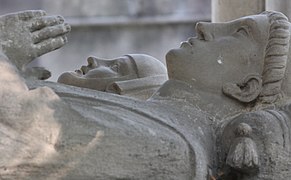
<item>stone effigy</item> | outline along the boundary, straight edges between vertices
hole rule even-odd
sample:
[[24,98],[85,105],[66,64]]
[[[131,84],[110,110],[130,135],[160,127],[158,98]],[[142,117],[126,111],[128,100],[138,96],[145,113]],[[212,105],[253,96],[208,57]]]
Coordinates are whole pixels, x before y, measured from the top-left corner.
[[89,65],[84,65],[79,69],[72,72],[65,72],[59,77],[58,82],[61,83],[74,86],[81,87],[107,92],[118,94],[145,100],[152,96],[161,85],[168,79],[166,67],[157,59],[148,55],[142,54],[130,54],[114,59],[104,59],[93,57],[89,57],[87,60]]
[[41,11],[27,11],[1,17],[1,37],[2,52],[0,60],[1,82],[0,126],[1,142],[0,174],[3,179],[74,179],[193,179],[197,180],[210,179],[254,179],[258,180],[269,179],[287,179],[291,176],[290,167],[290,84],[288,60],[290,33],[290,25],[286,17],[278,12],[267,12],[257,15],[245,17],[226,23],[198,23],[196,29],[198,36],[182,43],[180,48],[171,50],[166,55],[167,67],[169,78],[149,100],[145,101],[94,90],[38,80],[27,82],[18,74],[22,67],[39,55],[49,52],[66,44],[65,34],[70,30],[61,17],[47,16]]

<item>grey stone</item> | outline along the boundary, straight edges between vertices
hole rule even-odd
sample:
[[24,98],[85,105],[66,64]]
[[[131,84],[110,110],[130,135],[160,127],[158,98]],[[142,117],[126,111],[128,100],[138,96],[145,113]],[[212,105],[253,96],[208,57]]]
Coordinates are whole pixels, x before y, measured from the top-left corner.
[[[0,29],[1,49],[12,62],[20,69],[21,69],[35,58],[53,50],[57,49],[63,46],[67,42],[66,37],[59,36],[70,32],[70,26],[63,23],[64,19],[60,16],[45,16],[45,11],[24,11],[20,13],[9,14],[4,16],[0,16]],[[19,47],[18,48],[16,52],[15,47]]]
[[[285,72],[289,72],[289,55],[290,25],[287,18],[283,14],[276,12],[265,12],[261,14],[245,17],[226,23],[200,23],[196,25],[197,37],[193,37],[182,43],[180,48],[171,50],[166,55],[167,67],[169,78],[149,100],[145,101],[80,87],[70,86],[58,83],[31,79],[24,80],[16,67],[22,67],[28,61],[14,61],[2,50],[0,56],[0,81],[3,85],[0,89],[0,132],[2,136],[0,146],[3,155],[0,159],[1,178],[8,179],[88,179],[189,179],[202,180],[211,179],[244,180],[287,179],[291,176],[290,165],[290,89],[290,76],[285,76]],[[20,52],[26,47],[12,43],[11,51]],[[57,34],[52,31],[44,37],[56,38],[64,36],[65,32]],[[13,19],[10,23],[18,28],[24,25]],[[14,33],[29,34],[29,28]],[[33,52],[39,55],[38,49],[30,49],[25,55]],[[59,47],[50,40],[50,47]],[[0,33],[6,33],[5,25]],[[48,52],[56,48],[48,48]],[[12,16],[20,17],[18,13]],[[10,18],[3,17],[9,22]]]
[[[165,64],[165,55],[168,50],[176,47],[178,43],[190,36],[194,36],[194,31],[195,23],[199,20],[210,20],[211,0],[181,0],[177,1],[169,0],[91,0],[76,0],[72,1],[64,0],[43,0],[43,7],[49,14],[61,14],[66,18],[68,23],[72,26],[72,30],[68,38],[69,44],[60,51],[56,51],[42,57],[37,61],[39,66],[43,66],[52,72],[51,81],[56,81],[62,72],[75,69],[90,55],[110,59],[130,53],[133,54],[148,54],[160,60]],[[70,59],[70,63],[64,63],[67,61],[58,61],[61,59]]]
[[89,57],[87,60],[88,64],[87,65],[83,65],[80,69],[63,73],[58,79],[58,82],[69,85],[86,88],[123,95],[145,100],[152,96],[159,87],[168,79],[166,67],[158,60],[148,55],[140,54],[131,54],[112,59],[105,59],[93,57]]

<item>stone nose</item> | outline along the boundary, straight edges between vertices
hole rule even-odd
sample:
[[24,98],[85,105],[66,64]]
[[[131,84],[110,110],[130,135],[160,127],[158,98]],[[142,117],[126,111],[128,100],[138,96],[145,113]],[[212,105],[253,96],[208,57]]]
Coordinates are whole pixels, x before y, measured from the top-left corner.
[[87,60],[88,64],[88,66],[93,67],[97,67],[98,63],[97,62],[97,58],[93,57],[89,57]]
[[208,41],[210,41],[214,39],[213,30],[211,23],[205,22],[198,22],[195,27],[198,39]]

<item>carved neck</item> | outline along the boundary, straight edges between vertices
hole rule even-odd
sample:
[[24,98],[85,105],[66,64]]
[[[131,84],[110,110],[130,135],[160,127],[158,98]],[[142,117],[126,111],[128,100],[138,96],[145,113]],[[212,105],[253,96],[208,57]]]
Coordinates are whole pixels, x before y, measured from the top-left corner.
[[196,108],[200,109],[205,112],[216,118],[223,118],[234,115],[240,112],[246,111],[250,110],[247,107],[233,99],[226,97],[222,92],[216,93],[211,93],[197,89],[181,81],[173,80],[168,80],[157,92],[151,99],[165,99],[177,102],[177,103],[182,102],[187,102]]

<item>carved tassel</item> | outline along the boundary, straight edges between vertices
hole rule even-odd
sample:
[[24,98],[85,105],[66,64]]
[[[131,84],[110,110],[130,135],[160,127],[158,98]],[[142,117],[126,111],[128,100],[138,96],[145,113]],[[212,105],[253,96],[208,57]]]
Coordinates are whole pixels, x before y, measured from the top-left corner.
[[240,123],[242,124],[239,124],[235,131],[236,138],[235,139],[231,146],[225,163],[234,169],[237,170],[241,172],[254,172],[258,171],[259,167],[259,159],[255,142],[250,138],[250,134],[252,133],[252,129],[249,125],[245,123]]

